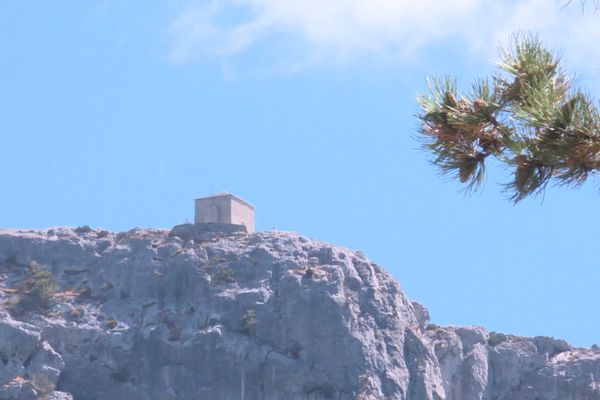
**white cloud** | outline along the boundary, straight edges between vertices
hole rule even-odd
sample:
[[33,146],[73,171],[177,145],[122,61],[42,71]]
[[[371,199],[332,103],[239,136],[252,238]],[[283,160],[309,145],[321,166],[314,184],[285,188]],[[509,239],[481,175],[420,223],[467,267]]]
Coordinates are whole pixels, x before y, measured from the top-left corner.
[[565,0],[523,0],[519,1],[475,0],[226,0],[205,0],[200,2],[190,0],[171,22],[168,32],[171,43],[170,59],[176,63],[185,63],[200,58],[218,58],[228,60],[247,54],[271,43],[278,43],[275,56],[294,64],[308,64],[359,60],[363,57],[378,57],[401,60],[417,55],[428,46],[443,40],[489,55],[495,52],[497,44],[506,40],[512,32],[520,30],[539,31],[547,44],[561,48],[585,66],[600,65],[600,16],[591,10],[583,14],[576,4],[563,8]]
[[520,31],[530,31],[539,33],[541,38],[547,46],[564,55],[564,61],[588,71],[595,71],[600,65],[600,14],[594,12],[590,4],[586,10],[582,10],[579,1],[574,1],[569,6],[567,0],[555,0],[551,3],[547,0],[526,0],[517,2],[511,7],[496,7],[494,15],[497,22],[488,26],[483,26],[478,28],[482,33],[483,40],[478,43],[472,42],[470,43],[480,50],[489,45],[489,42],[498,43],[506,42],[512,33]]

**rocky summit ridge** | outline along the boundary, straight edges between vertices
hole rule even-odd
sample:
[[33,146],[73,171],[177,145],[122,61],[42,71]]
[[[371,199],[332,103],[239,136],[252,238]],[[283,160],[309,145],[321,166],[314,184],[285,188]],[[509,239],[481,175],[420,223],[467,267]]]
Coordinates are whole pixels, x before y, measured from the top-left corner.
[[[84,227],[35,230],[0,229],[0,399],[151,400],[490,400],[600,400],[600,350],[574,348],[564,341],[545,337],[527,338],[489,332],[479,327],[440,327],[430,324],[427,308],[407,298],[394,278],[361,253],[286,232],[272,231],[247,234],[242,226],[215,224],[179,225],[172,230],[136,229],[118,234]],[[30,302],[33,293],[46,302]]]

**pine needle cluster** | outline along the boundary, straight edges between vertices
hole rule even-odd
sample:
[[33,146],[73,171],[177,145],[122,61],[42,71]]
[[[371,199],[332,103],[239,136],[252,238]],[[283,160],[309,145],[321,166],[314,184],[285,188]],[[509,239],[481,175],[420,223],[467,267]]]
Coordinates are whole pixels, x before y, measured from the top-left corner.
[[467,191],[475,190],[485,181],[486,161],[491,155],[512,169],[512,178],[505,188],[514,202],[518,202],[529,196],[541,193],[550,182],[567,185],[579,186],[600,169],[600,118],[598,110],[590,96],[583,91],[573,87],[573,81],[560,66],[559,57],[545,47],[536,35],[516,35],[510,47],[500,50],[499,73],[493,77],[477,80],[467,94],[459,93],[455,80],[449,77],[429,80],[431,95],[418,97],[422,110],[418,116],[420,123],[420,135],[425,149],[433,154],[432,162],[445,174],[455,177],[466,186]]

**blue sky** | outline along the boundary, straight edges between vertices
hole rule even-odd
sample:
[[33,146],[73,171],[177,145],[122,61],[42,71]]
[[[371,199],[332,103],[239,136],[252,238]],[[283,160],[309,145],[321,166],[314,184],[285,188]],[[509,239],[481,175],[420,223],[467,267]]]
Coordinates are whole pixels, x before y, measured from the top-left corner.
[[6,0],[0,3],[0,175],[3,187],[0,203],[0,225],[8,227],[93,226],[122,231],[134,227],[170,227],[193,217],[193,198],[221,191],[234,192],[257,206],[257,228],[289,230],[365,252],[397,277],[409,296],[426,304],[437,324],[482,325],[489,329],[523,335],[546,335],[564,338],[582,347],[600,342],[598,227],[600,223],[600,196],[596,181],[578,190],[550,187],[544,199],[529,199],[514,207],[496,184],[508,180],[507,172],[493,167],[484,191],[466,198],[457,183],[439,177],[416,142],[416,94],[426,92],[426,76],[450,73],[464,84],[493,70],[497,45],[517,30],[538,30],[549,46],[560,50],[568,67],[592,93],[600,93],[600,32],[597,14],[545,0],[495,2],[470,0],[405,2],[398,0],[317,1],[313,0],[100,1],[28,2]]

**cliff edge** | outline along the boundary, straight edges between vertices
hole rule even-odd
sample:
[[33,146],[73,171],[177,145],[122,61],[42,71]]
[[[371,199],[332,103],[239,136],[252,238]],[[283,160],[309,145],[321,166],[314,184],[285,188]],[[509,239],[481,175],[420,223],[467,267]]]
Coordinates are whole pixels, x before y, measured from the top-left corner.
[[290,233],[274,231],[247,234],[242,226],[203,224],[178,226],[171,230],[136,229],[118,234],[86,228],[59,228],[40,230],[0,230],[0,399],[151,400],[231,399],[264,400],[600,400],[600,351],[574,348],[566,342],[545,337],[526,338],[490,332],[478,327],[439,327],[429,324],[427,308],[408,299],[392,276],[360,253]]

